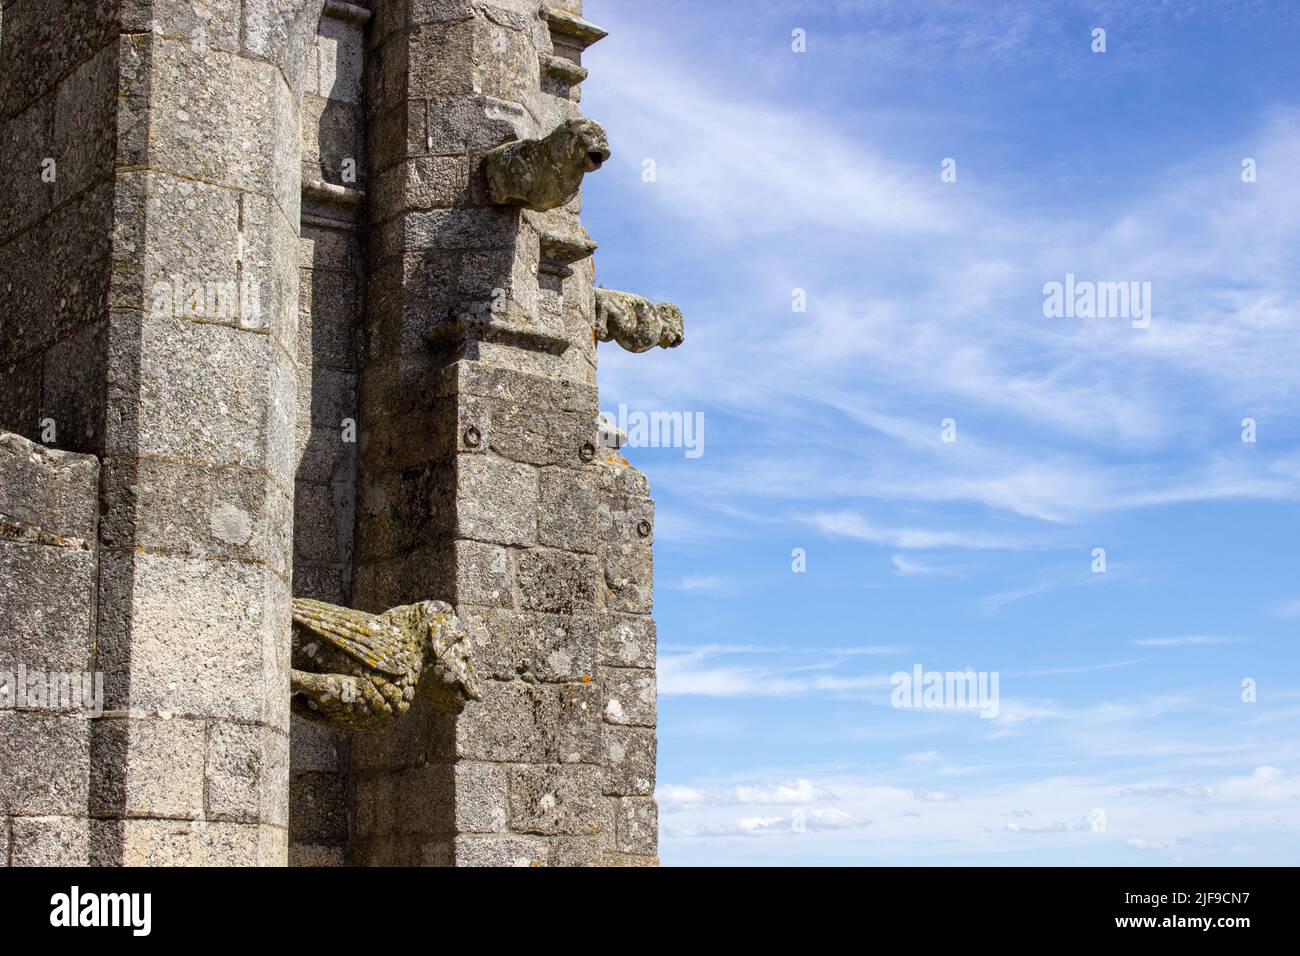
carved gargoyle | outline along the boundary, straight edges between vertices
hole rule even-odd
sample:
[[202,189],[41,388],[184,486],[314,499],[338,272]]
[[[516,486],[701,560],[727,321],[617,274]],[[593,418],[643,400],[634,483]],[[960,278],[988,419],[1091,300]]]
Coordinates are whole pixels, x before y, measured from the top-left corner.
[[676,305],[666,302],[655,305],[643,297],[626,292],[597,288],[595,292],[596,304],[596,336],[599,341],[614,341],[629,351],[640,353],[656,347],[675,348],[684,341],[684,317]]
[[292,613],[291,709],[297,715],[341,731],[372,731],[381,729],[407,712],[418,693],[437,710],[452,714],[460,713],[467,699],[480,699],[481,693],[465,636],[449,604],[431,601],[395,608],[377,616],[308,599],[294,599]]
[[561,124],[543,139],[518,140],[495,148],[486,157],[484,167],[491,201],[499,205],[517,205],[536,211],[546,211],[565,204],[578,192],[585,174],[599,169],[611,156],[605,132],[597,123],[586,119],[573,119]]

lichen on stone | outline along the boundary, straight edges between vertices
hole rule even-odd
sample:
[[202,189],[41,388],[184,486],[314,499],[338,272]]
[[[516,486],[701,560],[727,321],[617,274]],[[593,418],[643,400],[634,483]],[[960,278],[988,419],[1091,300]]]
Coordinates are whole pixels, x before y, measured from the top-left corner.
[[678,306],[668,302],[653,304],[643,297],[626,292],[596,288],[596,337],[598,341],[614,341],[629,351],[637,353],[644,352],[656,347],[675,348],[684,341],[684,318]]
[[342,731],[377,731],[407,712],[418,693],[438,711],[458,714],[467,700],[481,698],[478,678],[468,651],[468,642],[449,604],[428,600],[375,615],[308,599],[293,600],[293,636],[291,681],[292,711],[299,716]]
[[586,119],[571,119],[559,125],[546,138],[517,140],[498,147],[487,155],[484,166],[490,198],[496,205],[517,205],[536,211],[545,211],[564,205],[576,195],[586,174],[600,168],[611,156],[605,132],[597,123]]

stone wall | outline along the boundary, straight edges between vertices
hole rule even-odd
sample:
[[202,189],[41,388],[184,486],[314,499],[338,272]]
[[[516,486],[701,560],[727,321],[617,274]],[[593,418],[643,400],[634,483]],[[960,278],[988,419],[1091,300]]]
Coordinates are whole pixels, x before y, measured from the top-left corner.
[[121,122],[128,139],[140,134],[118,110],[119,64],[125,54],[115,3],[4,0],[0,5],[0,428],[67,449],[96,452],[104,439],[107,316],[110,281],[115,159]]
[[[515,139],[539,138],[580,115],[581,51],[604,35],[571,0],[543,7],[534,0],[219,0],[0,0],[0,425],[49,447],[2,439],[18,493],[2,491],[4,652],[56,647],[105,677],[102,716],[0,714],[0,749],[20,738],[67,749],[67,772],[43,790],[32,773],[0,784],[1,846],[17,860],[42,862],[425,865],[654,863],[656,854],[654,641],[651,552],[654,515],[644,478],[601,444],[598,425],[593,244],[580,225],[581,197],[543,213],[492,202],[482,167],[488,151]],[[469,634],[487,691],[455,718],[418,705],[390,731],[347,737],[288,719],[290,600],[296,594],[375,612],[426,598],[451,601]],[[29,592],[18,575],[28,567],[65,588],[56,599]],[[77,521],[64,524],[58,502],[74,483]]]
[[[301,81],[305,51],[319,14],[320,0],[231,0],[198,8],[185,0],[4,0],[0,15],[0,120],[3,124],[0,314],[3,318],[0,399],[4,425],[53,446],[94,453],[101,461],[94,668],[105,676],[105,712],[92,727],[87,802],[91,821],[74,841],[94,863],[283,863],[287,856],[289,531],[292,526]],[[210,290],[236,290],[214,310]],[[44,158],[54,161],[54,176],[43,179]]]
[[[362,81],[364,34],[371,12],[361,5],[327,2],[306,62],[302,117],[302,220],[299,261],[297,458],[294,519],[294,595],[350,607],[356,493],[359,345],[365,279],[361,211],[367,182]],[[347,773],[348,737],[293,717],[290,738],[290,863],[308,865],[342,865],[348,840]]]
[[[95,457],[49,450],[12,433],[0,432],[0,617],[0,764],[5,782],[0,787],[0,861],[20,865],[74,863],[87,860],[92,706],[77,706],[71,694],[50,701],[41,687],[56,682],[50,675],[73,675],[78,682],[94,669],[99,464]],[[40,694],[29,702],[27,691]]]
[[620,461],[603,461],[598,451],[592,244],[579,224],[580,198],[544,214],[492,204],[481,167],[487,151],[509,140],[540,137],[577,116],[581,49],[604,34],[580,18],[576,2],[550,9],[520,0],[478,4],[435,0],[413,7],[380,0],[368,48],[369,160],[376,185],[368,202],[367,291],[354,603],[373,610],[431,596],[451,600],[470,632],[479,669],[488,678],[485,697],[454,719],[418,709],[389,735],[354,737],[350,753],[353,795],[352,857],[358,863],[461,865],[652,862],[656,853],[657,816],[652,795],[655,715],[650,547],[653,516],[643,479]]

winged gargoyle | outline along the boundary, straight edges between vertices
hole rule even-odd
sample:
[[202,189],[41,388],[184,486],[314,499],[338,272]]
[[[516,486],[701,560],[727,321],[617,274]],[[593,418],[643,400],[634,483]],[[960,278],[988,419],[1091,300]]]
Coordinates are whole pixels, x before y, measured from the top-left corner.
[[291,707],[294,714],[342,731],[377,731],[407,712],[418,693],[437,710],[453,714],[461,712],[467,699],[480,699],[481,693],[465,636],[448,603],[428,601],[400,607],[376,615],[307,599],[293,600]]
[[643,297],[630,293],[600,288],[595,288],[596,336],[599,341],[615,341],[625,349],[639,354],[655,347],[674,348],[684,341],[684,318],[677,306],[668,302],[653,304]]
[[487,154],[484,165],[490,198],[494,204],[522,206],[533,211],[546,211],[565,204],[577,194],[585,174],[599,169],[611,155],[605,132],[599,124],[587,119],[573,119],[560,124],[546,138],[518,140],[501,145]]

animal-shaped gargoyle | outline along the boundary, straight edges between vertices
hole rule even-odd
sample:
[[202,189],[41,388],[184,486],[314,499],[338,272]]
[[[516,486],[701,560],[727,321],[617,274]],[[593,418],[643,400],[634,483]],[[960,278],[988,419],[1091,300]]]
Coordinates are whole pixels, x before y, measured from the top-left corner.
[[596,336],[599,341],[614,341],[627,350],[638,353],[657,347],[674,348],[684,341],[684,318],[677,306],[666,302],[653,305],[643,297],[625,292],[597,288],[595,292],[596,304]]
[[573,119],[561,124],[545,138],[518,140],[495,148],[486,157],[484,167],[491,200],[498,205],[517,205],[536,211],[546,211],[565,204],[578,192],[585,174],[599,169],[611,155],[605,132],[597,123],[586,119]]
[[341,731],[372,731],[381,729],[408,710],[418,693],[437,710],[453,714],[461,712],[467,699],[480,699],[481,692],[463,632],[448,603],[429,601],[398,607],[377,616],[308,599],[293,600],[291,707],[295,714]]

